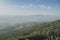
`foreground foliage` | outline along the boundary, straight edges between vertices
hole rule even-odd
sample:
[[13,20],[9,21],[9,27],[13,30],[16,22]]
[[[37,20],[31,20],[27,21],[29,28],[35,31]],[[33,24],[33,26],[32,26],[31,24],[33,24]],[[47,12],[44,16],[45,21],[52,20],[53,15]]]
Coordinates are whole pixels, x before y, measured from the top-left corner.
[[60,20],[58,20],[56,21],[44,23],[34,23],[34,25],[30,26],[23,25],[24,27],[20,29],[15,30],[5,34],[1,35],[0,36],[0,40],[25,40],[23,39],[27,40],[29,39],[30,40],[60,40]]

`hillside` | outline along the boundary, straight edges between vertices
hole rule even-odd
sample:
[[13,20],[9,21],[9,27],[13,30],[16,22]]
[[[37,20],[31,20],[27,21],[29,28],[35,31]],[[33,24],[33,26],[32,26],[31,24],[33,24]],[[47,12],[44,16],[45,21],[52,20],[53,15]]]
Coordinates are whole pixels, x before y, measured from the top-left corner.
[[34,31],[28,35],[26,36],[21,37],[19,40],[25,39],[34,40],[60,40],[60,20],[58,20],[56,21],[47,23],[41,24],[43,25],[38,25],[35,30],[36,31]]
[[[60,40],[60,20],[58,20],[56,21],[49,22],[43,23],[33,23],[29,24],[17,25],[13,27],[12,26],[8,28],[6,28],[3,30],[1,31],[0,29],[0,40],[23,40],[27,39],[32,40]],[[5,29],[6,29],[6,30],[5,31]],[[3,31],[5,32],[2,32]]]
[[[34,28],[36,29],[32,32],[32,33],[28,35],[23,37],[23,38],[27,39],[25,38],[32,40],[44,40],[42,39],[51,40],[59,40],[60,36],[60,31],[59,33],[60,27],[60,20],[58,20],[56,21],[47,23],[41,24],[43,25],[38,24],[36,27],[36,24]],[[40,35],[40,36],[39,37],[39,35]]]

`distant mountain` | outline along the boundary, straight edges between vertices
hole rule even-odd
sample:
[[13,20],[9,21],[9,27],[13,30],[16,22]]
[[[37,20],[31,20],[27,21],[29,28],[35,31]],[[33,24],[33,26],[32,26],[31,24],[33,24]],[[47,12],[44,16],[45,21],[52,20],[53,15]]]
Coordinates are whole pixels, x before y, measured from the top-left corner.
[[2,23],[6,24],[5,23],[9,24],[10,23],[11,24],[20,23],[33,22],[43,22],[52,21],[60,19],[60,16],[52,15],[30,15],[28,16],[0,16],[0,24],[4,24]]
[[6,27],[17,25],[24,24],[25,23],[38,22],[48,22],[60,19],[60,16],[54,15],[30,15],[28,16],[0,16],[0,29],[4,29]]

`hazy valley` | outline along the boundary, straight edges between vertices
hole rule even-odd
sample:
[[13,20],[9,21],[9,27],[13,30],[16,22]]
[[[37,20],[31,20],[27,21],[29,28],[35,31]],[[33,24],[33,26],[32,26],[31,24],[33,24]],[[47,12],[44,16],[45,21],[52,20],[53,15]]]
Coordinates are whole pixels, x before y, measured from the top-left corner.
[[[32,36],[32,38],[33,38],[33,36],[34,36],[38,34],[38,35],[43,35],[43,34],[40,34],[40,32],[42,30],[43,32],[41,32],[42,33],[44,32],[44,30],[51,30],[54,29],[55,31],[54,26],[56,26],[57,29],[58,29],[58,27],[60,27],[59,23],[60,24],[60,21],[58,21],[60,19],[59,16],[48,16],[48,15],[33,15],[33,16],[2,16],[0,17],[0,40],[18,40],[21,36],[27,36],[28,35],[28,37]],[[53,26],[52,29],[51,29],[51,26]],[[31,39],[31,40],[35,40],[35,39]],[[54,22],[55,20],[56,22]],[[36,34],[35,32],[37,32]],[[41,40],[43,40],[42,38]],[[52,23],[54,23],[52,24]],[[33,34],[35,34],[33,35]],[[57,21],[56,20],[57,20]],[[56,22],[57,22],[57,23]],[[56,25],[55,25],[56,24]],[[45,26],[45,27],[44,27]],[[41,28],[42,27],[42,28]],[[50,27],[50,28],[49,27]],[[49,28],[49,29],[48,28]],[[43,29],[43,30],[42,29]],[[49,31],[48,32],[49,32]],[[44,33],[45,34],[45,33]],[[21,39],[22,40],[22,39]],[[37,40],[37,39],[36,39]],[[47,40],[48,40],[48,39]]]

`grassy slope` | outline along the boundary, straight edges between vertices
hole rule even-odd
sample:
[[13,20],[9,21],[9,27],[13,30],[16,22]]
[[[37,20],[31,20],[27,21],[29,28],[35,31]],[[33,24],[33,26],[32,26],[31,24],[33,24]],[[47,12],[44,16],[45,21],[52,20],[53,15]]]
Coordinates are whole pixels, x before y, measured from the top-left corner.
[[[50,36],[54,36],[54,39],[58,40],[60,36],[60,20],[55,21],[51,22],[40,24],[38,23],[33,26],[29,27],[25,27],[19,30],[16,31],[18,32],[13,32],[16,34],[9,34],[7,33],[6,35],[2,35],[5,37],[0,36],[0,40],[17,40],[23,38],[25,38],[32,37],[32,38],[36,36],[42,36],[42,35],[46,37],[47,37],[47,40],[49,38],[51,40],[50,38],[52,37]],[[11,33],[13,33],[12,31]]]

